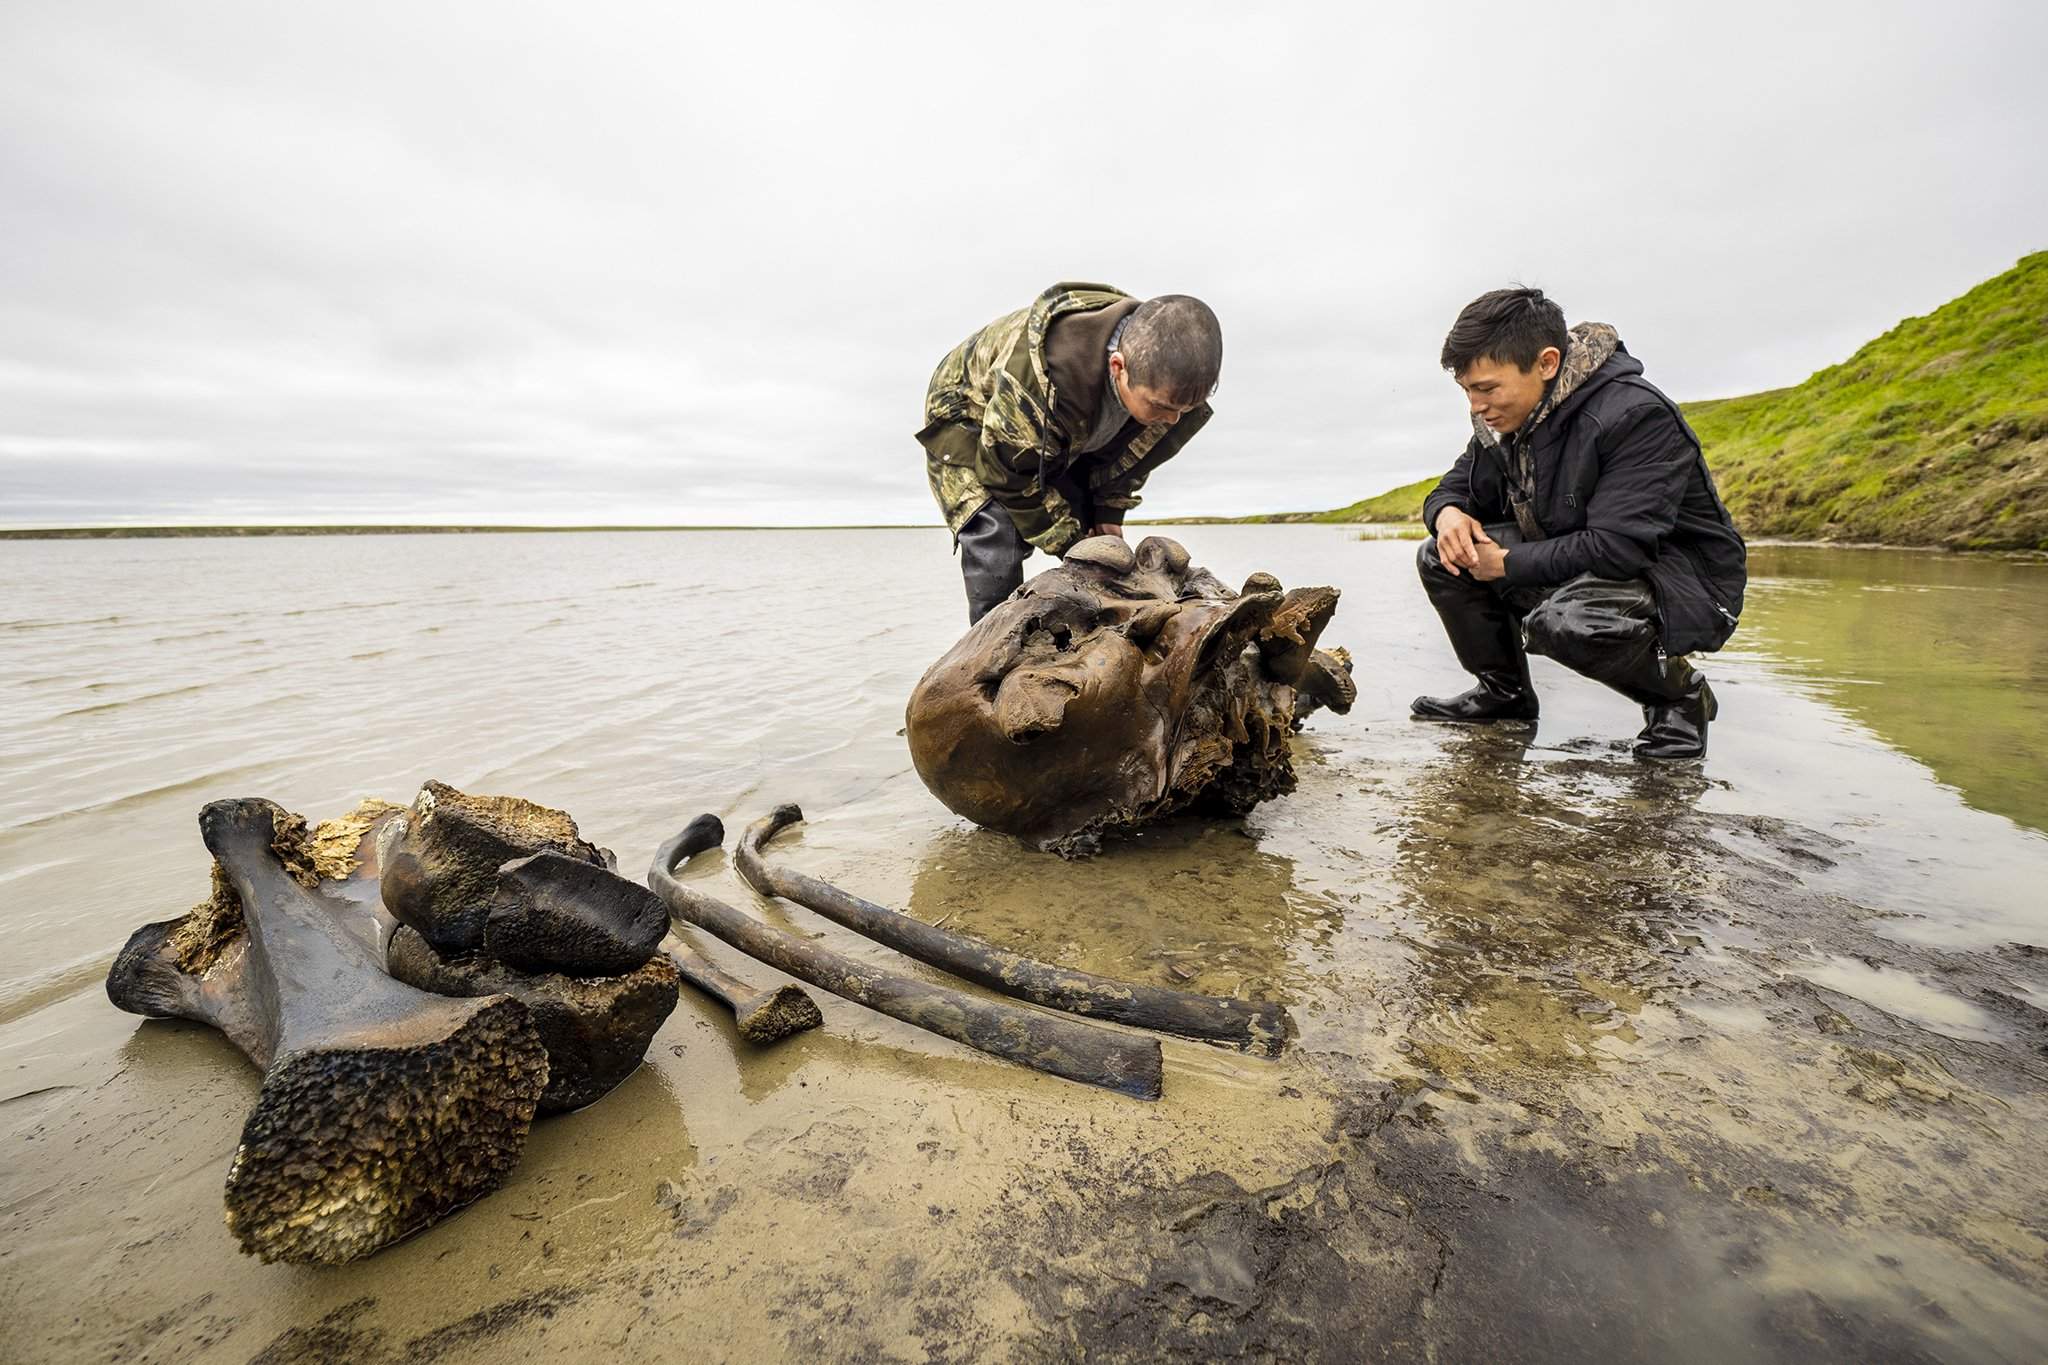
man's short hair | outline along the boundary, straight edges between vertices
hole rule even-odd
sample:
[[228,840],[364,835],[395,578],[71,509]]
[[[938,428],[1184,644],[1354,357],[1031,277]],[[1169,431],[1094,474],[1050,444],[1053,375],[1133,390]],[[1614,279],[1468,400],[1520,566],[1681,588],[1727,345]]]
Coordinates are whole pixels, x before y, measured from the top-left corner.
[[1479,360],[1489,358],[1526,372],[1533,367],[1545,348],[1555,347],[1563,356],[1571,339],[1562,309],[1539,289],[1516,287],[1491,291],[1470,302],[1460,313],[1445,340],[1440,358],[1443,368],[1457,376]]
[[1221,327],[1213,311],[1199,299],[1183,295],[1166,295],[1143,302],[1129,317],[1118,345],[1131,384],[1157,393],[1173,405],[1190,405],[1211,397],[1219,382],[1222,351]]

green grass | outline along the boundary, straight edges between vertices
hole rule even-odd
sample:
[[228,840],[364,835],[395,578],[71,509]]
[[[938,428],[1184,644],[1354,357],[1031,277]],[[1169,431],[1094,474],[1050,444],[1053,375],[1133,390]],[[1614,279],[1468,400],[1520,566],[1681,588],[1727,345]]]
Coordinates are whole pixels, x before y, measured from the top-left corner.
[[[2048,550],[2048,253],[2043,251],[1924,317],[1909,318],[1841,364],[1820,371],[1795,387],[1681,405],[1700,436],[1722,492],[1743,531],[1750,536],[1976,549]],[[1416,520],[1434,477],[1334,510],[1229,518],[1248,522],[1387,522]]]
[[1419,522],[1424,500],[1437,484],[1439,476],[1432,476],[1337,509],[1307,515],[1299,519],[1320,523],[1360,523]]
[[1841,364],[1819,371],[1797,387],[1685,406],[1732,512],[1748,535],[1980,549],[2048,549],[2048,253],[2043,251],[1922,318],[1909,318]]
[[1419,521],[1423,501],[1436,485],[1439,476],[1434,476],[1343,507],[1322,511],[1255,514],[1231,517],[1205,516],[1175,518],[1164,521],[1132,523],[1136,525],[1155,524],[1232,524],[1307,523],[1322,524],[1399,523]]

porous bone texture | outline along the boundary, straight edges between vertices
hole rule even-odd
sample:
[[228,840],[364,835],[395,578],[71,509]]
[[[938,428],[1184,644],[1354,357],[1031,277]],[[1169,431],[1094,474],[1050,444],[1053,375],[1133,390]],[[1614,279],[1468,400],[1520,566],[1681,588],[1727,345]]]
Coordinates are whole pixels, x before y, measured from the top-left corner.
[[353,1260],[413,1234],[497,1188],[516,1165],[548,1073],[548,1056],[523,1006],[502,997],[484,1006],[450,1036],[405,1047],[305,1051],[282,1059],[268,1075],[257,1106],[246,1122],[226,1188],[226,1223],[244,1249],[264,1260],[330,1264]]
[[[227,1220],[245,1250],[266,1260],[327,1263],[351,1260],[415,1232],[496,1187],[515,1162],[547,1078],[547,1058],[524,1007],[506,996],[456,1001],[414,989],[386,976],[373,950],[342,921],[348,902],[323,894],[320,859],[301,819],[265,800],[211,802],[200,814],[201,833],[215,860],[214,893],[188,917],[145,926],[130,937],[109,974],[108,993],[117,1006],[150,1016],[189,1018],[221,1029],[266,1075],[227,1181]],[[346,839],[335,838],[330,870],[346,873]]]
[[392,936],[388,967],[395,978],[420,989],[455,998],[507,994],[525,1005],[548,1056],[548,1085],[540,1100],[541,1113],[560,1113],[590,1104],[624,1080],[640,1063],[654,1036],[678,1003],[678,972],[666,956],[657,955],[624,975],[586,980],[554,973],[530,974],[480,956],[444,959],[416,931],[403,926]]

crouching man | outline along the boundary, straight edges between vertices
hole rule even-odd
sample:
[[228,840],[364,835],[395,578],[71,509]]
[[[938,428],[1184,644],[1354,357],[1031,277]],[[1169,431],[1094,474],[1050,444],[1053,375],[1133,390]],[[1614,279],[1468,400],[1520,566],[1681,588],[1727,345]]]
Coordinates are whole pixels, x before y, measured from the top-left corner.
[[1561,309],[1536,289],[1507,289],[1487,293],[1463,309],[1446,340],[1440,360],[1468,395],[1474,434],[1463,453],[1425,502],[1423,516],[1432,536],[1417,555],[1422,582],[1474,687],[1456,696],[1416,698],[1414,717],[1448,721],[1534,720],[1539,712],[1524,650],[1546,656],[1621,693],[1642,708],[1646,722],[1634,747],[1639,758],[1701,757],[1717,707],[1713,691],[1686,656],[1719,648],[1735,629],[1746,586],[1746,548],[1719,496],[1696,437],[1673,402],[1646,380],[1610,325],[1585,322],[1568,330]]
[[1123,535],[1123,523],[1147,478],[1207,423],[1220,371],[1222,340],[1216,315],[1198,299],[1175,294],[1142,302],[1106,285],[1062,283],[1045,290],[1030,306],[999,318],[966,339],[941,361],[929,382],[919,440],[925,451],[929,484],[959,550],[971,625],[1022,584],[1023,564],[1035,548],[1057,557],[1088,536]]

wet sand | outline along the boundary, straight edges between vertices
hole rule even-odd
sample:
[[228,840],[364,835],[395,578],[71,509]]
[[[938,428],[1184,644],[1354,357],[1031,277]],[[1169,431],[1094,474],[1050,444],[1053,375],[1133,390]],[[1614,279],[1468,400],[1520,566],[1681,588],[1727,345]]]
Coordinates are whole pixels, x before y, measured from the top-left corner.
[[[1455,671],[1406,567],[1413,546],[1359,543],[1313,528],[1199,528],[1184,539],[1228,578],[1258,568],[1347,590],[1330,638],[1360,655],[1361,703],[1350,718],[1320,718],[1300,743],[1301,789],[1236,825],[1175,824],[1079,864],[1050,860],[951,819],[920,788],[885,723],[941,622],[902,638],[806,616],[835,682],[809,698],[764,681],[752,698],[770,719],[735,736],[737,712],[684,711],[664,731],[665,765],[623,721],[465,771],[457,755],[496,736],[433,738],[422,715],[404,750],[367,765],[297,755],[150,799],[184,812],[187,830],[120,851],[114,817],[48,815],[2,844],[9,872],[94,835],[117,843],[101,881],[130,888],[155,868],[156,898],[102,907],[109,926],[159,918],[195,898],[205,861],[188,821],[202,799],[265,785],[316,819],[426,776],[555,801],[636,867],[654,840],[706,805],[736,828],[780,799],[801,799],[811,820],[772,846],[791,865],[1002,945],[1112,975],[1288,1002],[1302,1034],[1278,1061],[1168,1040],[1165,1098],[1150,1104],[1023,1072],[827,997],[824,1028],[763,1050],[739,1042],[721,1010],[688,994],[639,1073],[590,1110],[539,1123],[510,1183],[456,1218],[364,1263],[316,1272],[241,1258],[220,1223],[221,1181],[258,1078],[218,1036],[114,1013],[83,966],[54,951],[0,1014],[0,1355],[24,1359],[463,1361],[538,1358],[1024,1358],[2031,1360],[2048,1340],[2048,1160],[2038,1139],[2048,1108],[2048,837],[1973,804],[1884,732],[1880,673],[1801,666],[1766,587],[1751,610],[1758,647],[1710,663],[1724,712],[1706,765],[1644,766],[1627,757],[1630,708],[1539,662],[1546,718],[1536,733],[1411,725],[1404,703]],[[859,956],[888,956],[802,910],[755,899],[720,857],[692,870],[708,890]],[[679,629],[667,667],[693,682],[696,650],[727,668],[756,659],[748,634]],[[93,886],[76,864],[22,887]]]

